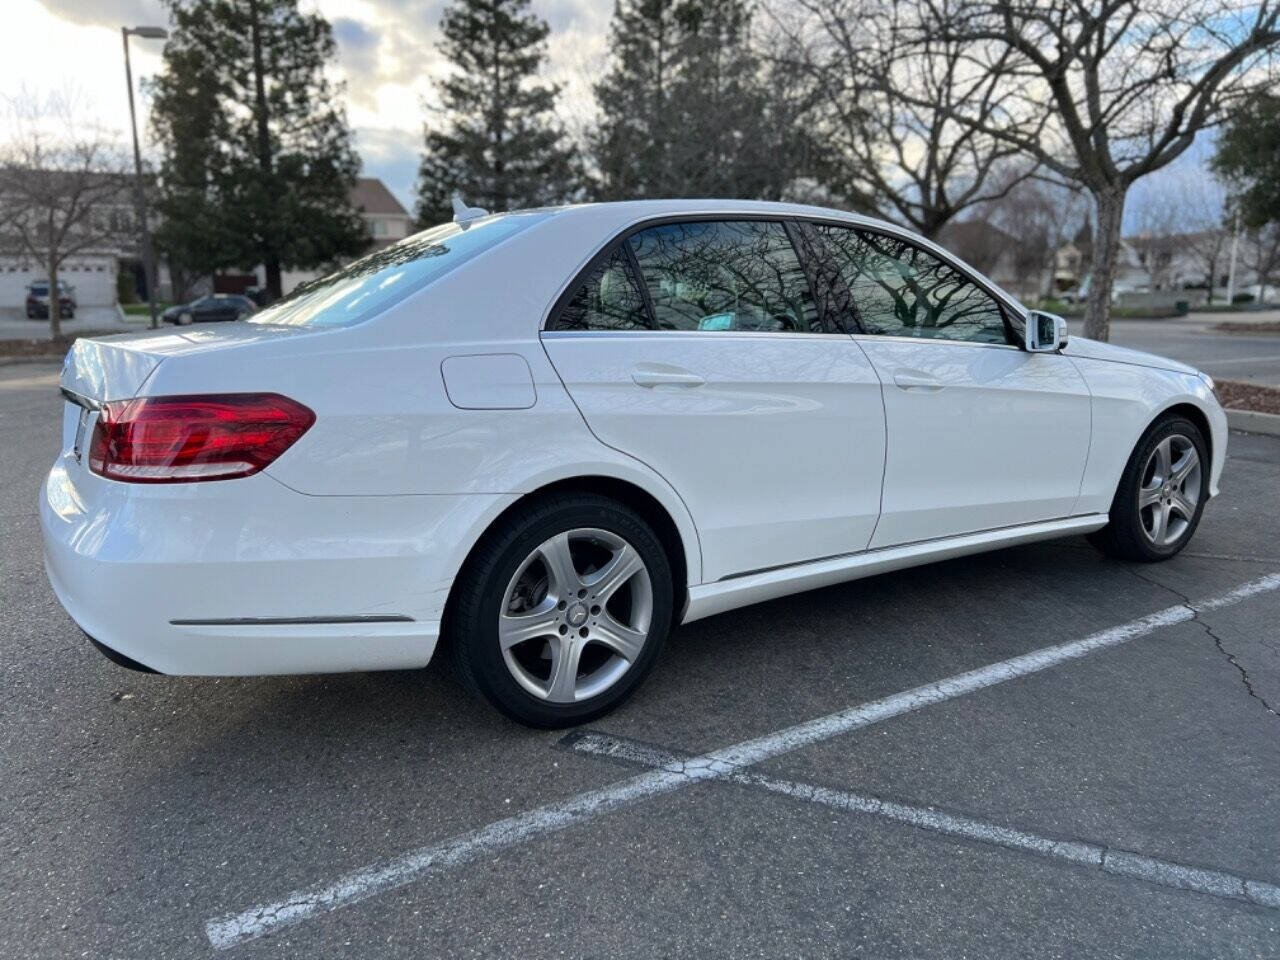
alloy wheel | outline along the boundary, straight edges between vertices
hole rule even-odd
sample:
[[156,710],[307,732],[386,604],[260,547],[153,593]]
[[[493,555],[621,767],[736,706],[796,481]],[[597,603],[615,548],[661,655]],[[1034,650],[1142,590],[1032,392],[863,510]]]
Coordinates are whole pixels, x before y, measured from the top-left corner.
[[635,548],[619,535],[598,528],[576,528],[554,535],[535,548],[518,567],[505,592],[498,618],[498,638],[506,668],[525,691],[544,701],[569,704],[596,696],[615,685],[639,658],[647,639],[655,605],[649,571]]
[[1138,507],[1141,527],[1146,538],[1156,546],[1167,547],[1180,539],[1194,519],[1201,494],[1202,469],[1200,457],[1194,444],[1187,436],[1175,433],[1160,441],[1150,455],[1144,468],[1138,494]]

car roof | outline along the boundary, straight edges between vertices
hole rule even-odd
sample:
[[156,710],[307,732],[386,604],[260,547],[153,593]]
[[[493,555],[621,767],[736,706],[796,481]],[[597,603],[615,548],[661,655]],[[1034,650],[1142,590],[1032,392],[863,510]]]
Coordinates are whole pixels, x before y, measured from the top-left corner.
[[897,232],[909,232],[897,225],[875,218],[817,205],[785,202],[732,199],[699,198],[695,199],[662,199],[621,201],[577,204],[545,208],[545,212],[566,216],[597,220],[612,219],[622,223],[645,219],[684,215],[740,215],[834,219],[856,224],[879,227]]

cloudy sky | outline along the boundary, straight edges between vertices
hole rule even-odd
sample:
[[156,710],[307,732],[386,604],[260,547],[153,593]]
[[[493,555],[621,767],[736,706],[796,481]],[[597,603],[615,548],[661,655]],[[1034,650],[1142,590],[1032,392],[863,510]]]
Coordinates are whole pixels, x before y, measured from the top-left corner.
[[[410,210],[425,117],[424,102],[430,103],[433,79],[444,67],[435,48],[441,12],[448,0],[300,0],[304,9],[318,9],[333,25],[339,50],[338,77],[346,81],[348,114],[367,175],[380,177]],[[167,19],[159,0],[2,0],[5,10],[0,38],[0,95],[13,96],[25,90],[37,96],[56,91],[74,94],[81,113],[128,138],[128,113],[119,29],[121,25],[166,25]],[[533,9],[551,24],[549,78],[563,85],[562,114],[571,127],[583,127],[591,116],[591,83],[602,71],[613,0],[533,0]],[[1202,192],[1208,179],[1203,166],[1211,148],[1206,137],[1173,167],[1142,181],[1131,196],[1126,227],[1136,230],[1141,208],[1159,204],[1172,190]],[[159,41],[131,40],[135,81],[159,70]],[[145,97],[139,124],[146,150]]]
[[[433,78],[443,67],[435,47],[441,13],[447,0],[302,0],[302,8],[318,10],[332,23],[339,48],[338,76],[346,81],[348,117],[356,135],[366,175],[380,177],[410,209],[424,120],[423,101],[430,98]],[[0,32],[0,93],[11,96],[25,89],[36,95],[71,90],[84,114],[98,118],[108,128],[128,137],[128,111],[119,28],[123,25],[167,25],[167,18],[158,0],[4,0],[4,30]],[[568,124],[583,124],[590,113],[590,86],[603,61],[612,0],[533,0],[533,10],[551,24],[549,78],[565,85],[564,112]],[[158,71],[160,42],[133,39],[131,49],[135,81]],[[140,132],[146,137],[145,117],[140,117]]]

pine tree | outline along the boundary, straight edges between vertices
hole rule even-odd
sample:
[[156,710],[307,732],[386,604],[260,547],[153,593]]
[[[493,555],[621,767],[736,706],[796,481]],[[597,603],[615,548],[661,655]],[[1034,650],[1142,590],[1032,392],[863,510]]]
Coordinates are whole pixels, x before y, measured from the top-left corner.
[[683,61],[675,0],[617,0],[611,29],[610,50],[614,65],[594,90],[602,120],[590,139],[599,177],[598,198],[609,200],[680,195],[673,169],[672,148],[679,135],[678,123],[671,110],[672,90]]
[[443,123],[427,130],[418,186],[418,219],[425,226],[450,219],[452,194],[459,191],[468,203],[496,211],[558,203],[570,198],[578,185],[577,157],[554,113],[560,88],[536,79],[547,55],[548,24],[529,11],[529,0],[455,0],[442,17],[443,38],[438,47],[455,68],[438,86],[443,109]]
[[612,69],[594,89],[602,120],[590,139],[599,179],[597,192],[602,199],[686,196],[773,198],[782,194],[796,164],[795,126],[781,98],[772,96],[767,73],[751,45],[749,7],[741,0],[618,0],[611,30]]
[[162,151],[160,212],[164,223],[157,236],[162,246],[181,266],[205,272],[232,266],[248,269],[262,263],[271,297],[281,296],[281,272],[284,267],[310,269],[362,252],[369,244],[366,227],[348,199],[360,166],[340,102],[340,92],[323,73],[337,52],[330,25],[321,15],[299,12],[298,0],[169,0],[174,28],[164,54],[165,70],[155,81],[152,120]]

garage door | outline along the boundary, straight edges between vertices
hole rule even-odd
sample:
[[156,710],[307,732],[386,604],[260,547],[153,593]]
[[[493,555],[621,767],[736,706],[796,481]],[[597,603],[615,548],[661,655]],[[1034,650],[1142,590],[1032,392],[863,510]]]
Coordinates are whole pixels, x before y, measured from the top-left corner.
[[[117,264],[114,257],[96,256],[75,258],[65,262],[60,271],[60,280],[74,288],[76,301],[81,306],[112,306],[116,301],[116,276]],[[0,259],[0,307],[21,308],[24,304],[27,286],[33,282],[46,280],[46,272],[27,261]]]

